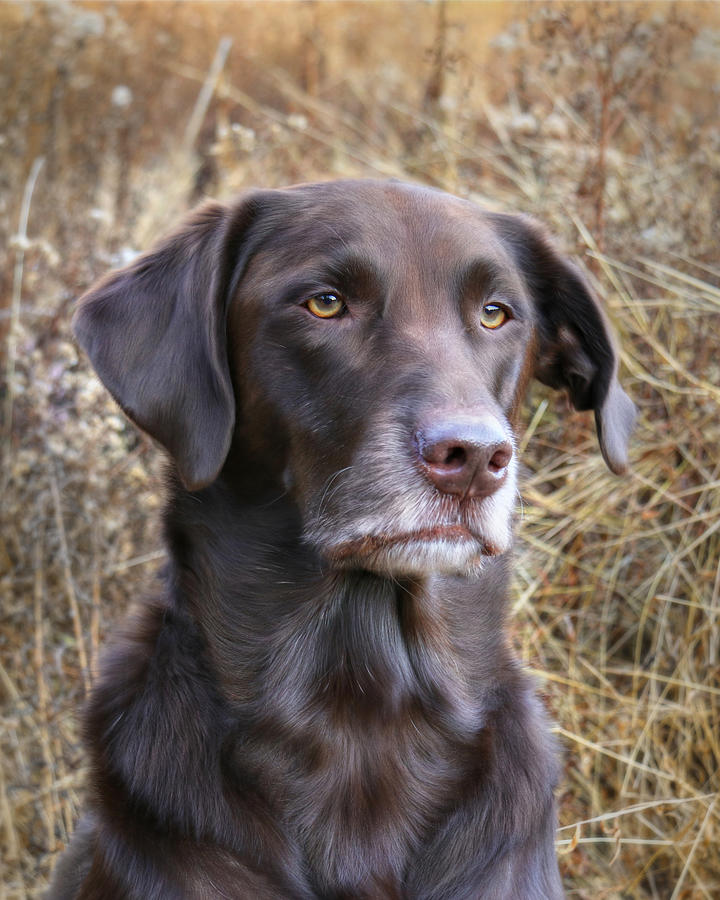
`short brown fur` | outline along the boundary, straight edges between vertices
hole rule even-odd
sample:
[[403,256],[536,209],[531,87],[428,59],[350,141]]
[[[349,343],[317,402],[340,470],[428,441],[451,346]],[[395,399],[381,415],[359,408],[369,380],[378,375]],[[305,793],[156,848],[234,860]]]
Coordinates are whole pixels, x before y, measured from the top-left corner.
[[[107,653],[86,713],[86,736],[92,767],[89,811],[57,872],[51,898],[365,898],[369,900],[556,900],[563,895],[554,854],[556,755],[543,710],[504,633],[511,555],[509,540],[515,462],[508,466],[507,488],[460,493],[418,455],[418,439],[442,420],[472,428],[489,423],[511,443],[519,399],[531,374],[568,392],[575,406],[595,410],[604,457],[614,471],[623,471],[634,412],[616,380],[617,358],[603,313],[578,271],[560,257],[536,225],[522,218],[490,214],[440,192],[396,183],[340,182],[247,194],[230,207],[208,204],[150,253],[91,289],[77,310],[76,331],[104,382],[130,417],[168,449],[171,459],[164,526],[169,558],[162,595],[144,602]],[[343,296],[344,315],[325,321],[311,316],[305,301],[322,290]],[[495,334],[478,325],[478,308],[489,301],[505,303],[512,316]]]

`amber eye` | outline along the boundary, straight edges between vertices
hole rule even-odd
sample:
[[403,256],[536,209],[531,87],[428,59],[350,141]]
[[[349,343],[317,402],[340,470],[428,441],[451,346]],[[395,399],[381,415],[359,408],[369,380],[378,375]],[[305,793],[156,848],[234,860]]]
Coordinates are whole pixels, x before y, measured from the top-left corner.
[[481,322],[484,327],[490,329],[496,329],[505,324],[509,317],[507,313],[503,308],[496,304],[484,304],[481,315]]
[[308,310],[314,315],[321,318],[327,318],[336,317],[343,313],[346,308],[344,303],[336,294],[329,293],[312,296],[305,304]]

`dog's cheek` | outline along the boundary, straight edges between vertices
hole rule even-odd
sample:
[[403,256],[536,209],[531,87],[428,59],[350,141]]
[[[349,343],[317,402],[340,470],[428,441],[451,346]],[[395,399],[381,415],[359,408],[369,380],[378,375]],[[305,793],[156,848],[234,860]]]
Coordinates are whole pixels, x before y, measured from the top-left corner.
[[283,353],[262,353],[247,369],[243,391],[244,418],[255,423],[262,422],[261,439],[256,434],[247,436],[253,443],[252,453],[264,467],[270,459],[280,487],[294,498],[304,516],[314,507],[334,476],[352,466],[357,447],[362,437],[367,416],[366,399],[358,392],[357,381],[337,369],[305,358],[302,348],[289,348]]
[[344,479],[353,468],[355,460],[354,449],[349,434],[346,441],[341,430],[334,435],[335,440],[318,440],[317,435],[310,436],[305,432],[298,430],[291,436],[290,447],[283,476],[284,487],[293,497],[299,506],[305,523],[317,517],[318,511],[332,509],[337,490],[342,490]]

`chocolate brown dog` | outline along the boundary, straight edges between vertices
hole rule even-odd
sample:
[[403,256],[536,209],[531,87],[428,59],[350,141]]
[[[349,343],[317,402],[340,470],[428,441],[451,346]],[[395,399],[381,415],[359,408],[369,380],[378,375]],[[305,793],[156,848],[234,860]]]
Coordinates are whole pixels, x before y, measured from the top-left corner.
[[617,358],[606,320],[586,283],[530,219],[490,213],[439,191],[398,183],[345,181],[247,193],[232,205],[206,204],[155,249],[93,287],[80,303],[74,326],[100,377],[130,418],[165,447],[172,459],[165,528],[170,560],[163,595],[144,603],[107,656],[85,718],[92,767],[90,808],[57,872],[51,895],[56,898],[322,898],[326,900],[555,900],[563,895],[554,853],[556,756],[544,713],[504,634],[518,465],[513,428],[530,378],[567,391],[576,409],[594,409],[602,455],[613,472],[623,472],[635,410],[616,380]]

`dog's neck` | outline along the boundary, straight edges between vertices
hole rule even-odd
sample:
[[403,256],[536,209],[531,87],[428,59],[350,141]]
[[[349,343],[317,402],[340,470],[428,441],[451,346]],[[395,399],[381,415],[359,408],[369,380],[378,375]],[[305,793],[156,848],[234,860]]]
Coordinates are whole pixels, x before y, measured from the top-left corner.
[[197,496],[174,486],[165,518],[176,602],[198,625],[227,700],[239,711],[251,714],[273,696],[273,714],[291,728],[310,699],[321,694],[325,706],[341,717],[350,708],[356,722],[366,717],[393,718],[414,703],[431,710],[457,733],[477,730],[476,710],[488,707],[488,699],[503,671],[514,664],[504,636],[507,559],[489,559],[481,574],[470,579],[457,576],[390,577],[358,569],[333,570],[303,541],[300,513],[291,498],[276,491],[250,496],[221,479]]

